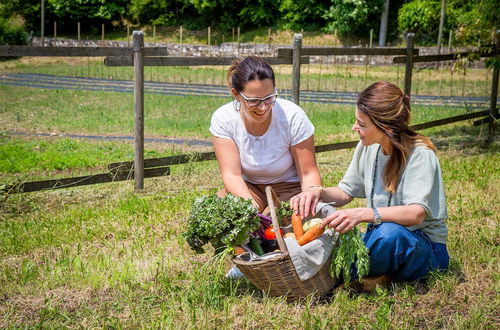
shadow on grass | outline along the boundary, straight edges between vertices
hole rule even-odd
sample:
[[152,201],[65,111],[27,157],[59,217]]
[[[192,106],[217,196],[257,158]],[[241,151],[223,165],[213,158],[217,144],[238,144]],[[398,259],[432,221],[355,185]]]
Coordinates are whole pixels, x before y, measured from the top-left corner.
[[473,155],[493,153],[498,153],[500,148],[499,137],[500,130],[497,126],[494,136],[490,137],[488,135],[488,125],[476,126],[468,125],[466,126],[458,126],[447,128],[441,128],[437,131],[430,131],[429,136],[439,150],[454,149],[459,150],[464,153],[469,155]]

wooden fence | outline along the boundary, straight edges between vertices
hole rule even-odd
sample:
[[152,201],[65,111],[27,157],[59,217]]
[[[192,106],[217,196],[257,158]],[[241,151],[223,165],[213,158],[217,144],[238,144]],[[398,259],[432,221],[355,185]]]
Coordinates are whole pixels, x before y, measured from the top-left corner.
[[[170,57],[162,47],[145,48],[143,33],[139,31],[133,31],[133,48],[93,47],[67,47],[61,48],[21,46],[0,46],[0,56],[70,56],[105,57],[105,64],[109,66],[134,66],[135,149],[134,161],[109,164],[107,173],[78,177],[22,183],[3,187],[2,192],[27,192],[70,187],[130,179],[135,178],[135,190],[141,190],[144,186],[144,178],[166,175],[170,172],[169,166],[196,161],[215,160],[215,153],[209,152],[144,160],[144,66],[170,66],[229,65],[235,57],[207,57],[203,58],[187,57]],[[393,63],[405,63],[405,71],[404,90],[407,95],[411,95],[411,87],[413,62],[446,61],[474,53],[447,54],[443,55],[419,56],[419,51],[413,45],[413,33],[407,35],[407,48],[302,48],[302,35],[298,34],[294,35],[293,48],[278,49],[278,56],[264,58],[271,64],[292,64],[292,101],[298,104],[300,100],[300,65],[309,63],[309,56],[349,55],[386,56],[395,56]],[[489,123],[490,137],[494,134],[496,120],[498,116],[497,101],[499,69],[494,67],[489,111],[481,111],[434,121],[412,126],[417,130],[475,118],[480,118],[475,124]],[[316,146],[316,152],[321,152],[351,148],[356,145],[357,141],[346,142]],[[483,57],[499,56],[499,33],[496,33],[496,43],[489,52],[476,53]]]

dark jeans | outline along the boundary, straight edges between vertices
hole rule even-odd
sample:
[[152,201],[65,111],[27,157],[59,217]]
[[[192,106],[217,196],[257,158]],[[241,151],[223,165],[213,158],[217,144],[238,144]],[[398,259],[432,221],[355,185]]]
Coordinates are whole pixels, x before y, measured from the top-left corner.
[[364,241],[370,253],[370,270],[368,276],[372,277],[386,274],[390,274],[392,281],[412,281],[420,279],[426,276],[431,270],[447,269],[449,265],[449,256],[445,244],[432,243],[421,230],[411,231],[401,225],[393,223],[383,223],[377,226],[370,224],[364,237]]

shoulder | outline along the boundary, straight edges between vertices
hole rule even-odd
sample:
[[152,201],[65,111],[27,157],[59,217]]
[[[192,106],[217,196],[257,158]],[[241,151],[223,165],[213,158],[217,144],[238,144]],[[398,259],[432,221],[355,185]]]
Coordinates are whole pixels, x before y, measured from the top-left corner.
[[426,146],[424,145],[416,145],[412,150],[408,160],[407,167],[409,172],[416,171],[426,171],[430,173],[434,172],[439,169],[439,161],[434,151]]
[[235,108],[233,102],[230,102],[223,105],[216,110],[212,115],[212,121],[223,122],[231,122],[235,120],[235,119],[239,117],[239,113]]
[[296,118],[300,118],[306,115],[305,111],[299,106],[291,101],[284,99],[278,98],[276,101],[277,109],[281,110],[285,116],[289,119]]
[[424,161],[437,162],[437,157],[434,151],[425,145],[423,144],[416,144],[412,150],[410,156],[410,161]]

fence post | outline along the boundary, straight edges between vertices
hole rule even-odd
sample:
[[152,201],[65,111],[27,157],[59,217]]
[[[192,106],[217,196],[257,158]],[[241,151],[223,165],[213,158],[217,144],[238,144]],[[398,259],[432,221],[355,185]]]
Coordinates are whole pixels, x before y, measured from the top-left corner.
[[404,84],[404,93],[409,96],[411,95],[412,70],[413,66],[413,57],[414,43],[413,45],[414,39],[414,33],[408,33],[407,36],[406,59],[405,75]]
[[299,104],[300,90],[300,68],[301,64],[300,62],[301,58],[302,38],[302,34],[294,34],[293,48],[292,69],[292,101],[298,105]]
[[77,25],[77,34],[78,46],[81,46],[80,28],[80,22],[78,22]]
[[135,114],[134,118],[135,132],[135,143],[134,164],[135,186],[136,191],[143,189],[144,185],[144,73],[143,58],[144,36],[142,31],[133,31],[134,72],[134,100]]
[[240,55],[240,27],[238,27],[237,30],[237,57],[241,56]]
[[44,42],[44,38],[45,20],[45,0],[41,0],[41,44],[43,48],[45,46]]
[[181,24],[180,28],[180,32],[179,30],[180,36],[179,51],[179,55],[182,56],[183,52],[183,27]]
[[[499,84],[499,74],[500,70],[499,65],[499,61],[500,55],[496,55],[497,59],[493,67],[492,85],[490,101],[490,106],[489,113],[490,111],[489,124],[489,138],[491,139],[495,132],[496,121],[498,116],[497,100],[497,96]],[[496,30],[495,43],[496,52],[500,51],[500,30]]]
[[58,22],[54,21],[54,42],[55,44],[55,40],[57,36],[57,23]]
[[104,42],[105,36],[105,27],[103,23],[101,27],[102,32],[101,39],[101,46],[104,47],[105,45],[105,40]]

